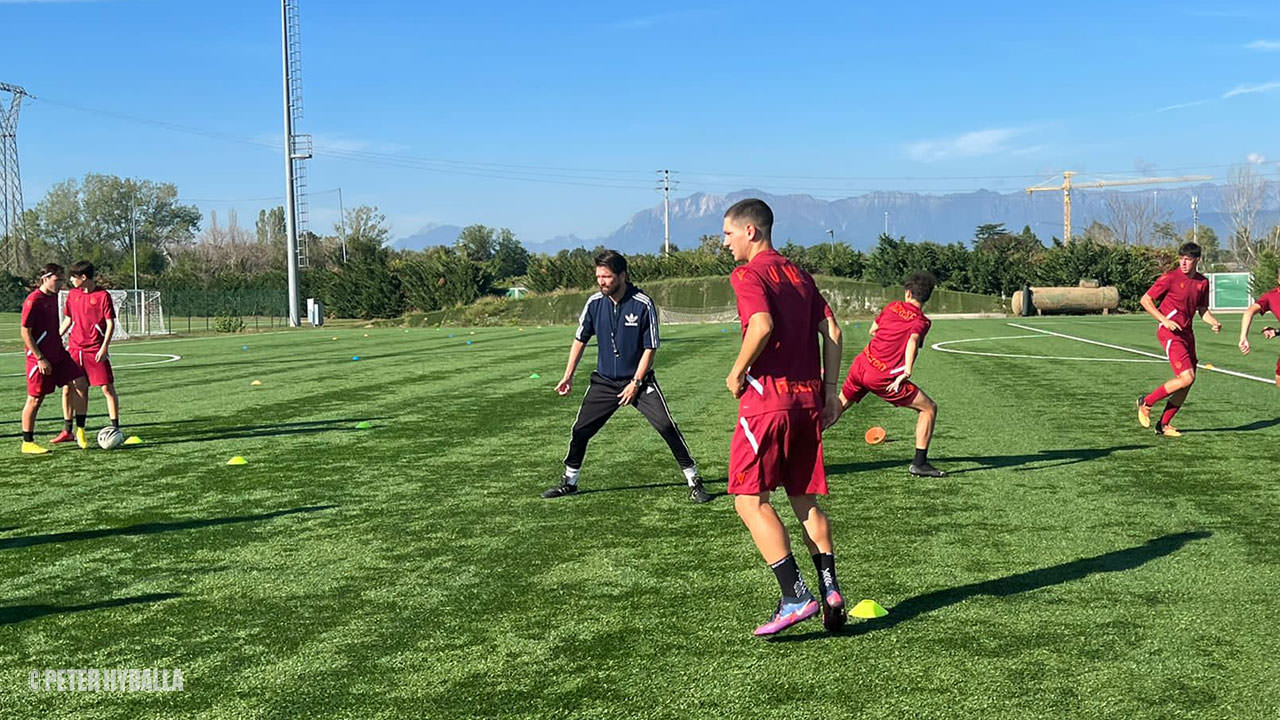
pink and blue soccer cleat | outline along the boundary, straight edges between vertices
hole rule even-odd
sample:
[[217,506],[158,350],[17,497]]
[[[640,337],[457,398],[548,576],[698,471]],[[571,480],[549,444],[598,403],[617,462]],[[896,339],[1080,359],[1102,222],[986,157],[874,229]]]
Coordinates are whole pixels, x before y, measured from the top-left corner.
[[844,600],[838,590],[832,590],[823,596],[822,605],[822,620],[824,628],[830,632],[837,632],[844,626],[847,618],[847,613]]
[[754,632],[754,636],[766,636],[775,634],[791,626],[816,615],[820,610],[820,604],[809,594],[805,598],[794,599],[790,602],[781,600],[775,613],[770,621],[758,627]]

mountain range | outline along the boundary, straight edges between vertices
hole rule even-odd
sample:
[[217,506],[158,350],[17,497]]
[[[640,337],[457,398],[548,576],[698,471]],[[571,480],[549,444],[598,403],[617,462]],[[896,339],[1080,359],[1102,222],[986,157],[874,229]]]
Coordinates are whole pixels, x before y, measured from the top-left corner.
[[[838,200],[825,200],[806,195],[774,195],[755,188],[724,194],[697,193],[670,201],[671,243],[685,250],[697,246],[700,236],[720,234],[724,209],[741,198],[756,197],[768,202],[775,214],[774,240],[778,246],[788,241],[807,246],[837,240],[864,251],[874,248],[881,233],[906,237],[909,241],[966,242],[972,239],[977,225],[1001,222],[1014,233],[1028,225],[1045,243],[1063,234],[1061,193],[1028,194],[1024,192],[1002,193],[984,190],[938,195],[901,192],[874,192]],[[1164,189],[1122,190],[1075,190],[1072,195],[1072,230],[1079,235],[1093,220],[1107,224],[1113,219],[1109,204],[1147,205],[1149,212],[1185,231],[1193,225],[1192,196],[1198,197],[1199,226],[1209,226],[1225,241],[1231,226],[1224,202],[1229,186],[1205,184]],[[605,246],[626,253],[650,253],[660,251],[663,243],[663,212],[661,205],[637,212],[609,236],[586,239],[568,235],[532,242],[522,238],[523,245],[532,252],[554,252],[564,248]],[[414,234],[394,241],[391,246],[401,250],[453,244],[461,228],[453,225],[430,225]],[[1264,231],[1279,222],[1280,197],[1268,190],[1258,216],[1257,228]]]

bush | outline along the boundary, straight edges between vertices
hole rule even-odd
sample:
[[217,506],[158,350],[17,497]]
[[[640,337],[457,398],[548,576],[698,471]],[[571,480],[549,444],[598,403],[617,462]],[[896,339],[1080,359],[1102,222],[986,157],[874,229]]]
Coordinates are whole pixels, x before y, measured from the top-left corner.
[[242,318],[235,315],[225,314],[216,316],[213,320],[212,326],[215,331],[221,333],[237,333],[245,329],[245,324]]

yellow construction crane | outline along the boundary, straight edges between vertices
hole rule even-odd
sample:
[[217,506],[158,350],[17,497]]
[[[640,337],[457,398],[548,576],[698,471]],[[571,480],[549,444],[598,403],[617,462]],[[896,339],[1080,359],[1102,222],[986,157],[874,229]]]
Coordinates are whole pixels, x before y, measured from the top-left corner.
[[1114,186],[1155,184],[1160,183],[1191,182],[1212,180],[1210,176],[1198,175],[1194,176],[1145,178],[1110,181],[1092,181],[1083,183],[1073,184],[1072,177],[1076,174],[1073,170],[1063,172],[1064,182],[1059,186],[1037,186],[1025,188],[1028,194],[1043,191],[1062,191],[1064,206],[1064,242],[1071,239],[1071,189],[1076,188],[1098,188]]

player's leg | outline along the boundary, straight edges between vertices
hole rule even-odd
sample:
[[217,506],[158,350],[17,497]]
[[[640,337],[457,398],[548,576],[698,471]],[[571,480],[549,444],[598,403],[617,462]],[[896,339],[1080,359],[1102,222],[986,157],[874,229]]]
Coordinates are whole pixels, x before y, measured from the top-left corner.
[[63,429],[60,433],[49,441],[52,445],[76,440],[73,431],[72,388],[68,385],[63,387],[61,399],[61,404],[64,424]]
[[[1173,372],[1173,377],[1145,396],[1138,399],[1137,408],[1139,422],[1144,428],[1151,426],[1150,411],[1156,404],[1190,385],[1194,380],[1194,372],[1196,365],[1194,346],[1181,336],[1175,336],[1170,333],[1166,335],[1161,330],[1158,334]],[[1191,375],[1186,375],[1189,370]]]
[[753,631],[756,636],[772,635],[796,623],[814,616],[820,611],[820,606],[808,589],[790,547],[789,539],[784,525],[769,501],[771,491],[784,481],[779,432],[785,432],[786,424],[777,422],[787,413],[770,413],[765,415],[739,419],[730,447],[729,492],[734,495],[735,510],[747,528],[762,558],[774,573],[782,596],[770,620]]
[[916,394],[906,406],[918,412],[915,435],[915,453],[909,471],[914,475],[926,477],[942,477],[946,474],[932,466],[928,459],[928,453],[936,424],[938,409],[937,404],[925,393],[917,388]]
[[585,393],[572,429],[569,447],[564,462],[565,470],[559,484],[543,492],[542,497],[553,498],[576,493],[579,476],[589,441],[599,431],[618,408],[616,390],[598,374],[593,372],[588,388]]
[[22,435],[23,439],[20,450],[24,454],[45,454],[49,452],[46,448],[37,445],[34,440],[34,434],[36,418],[43,399],[43,395],[33,395],[29,394],[24,405],[22,416]]
[[1195,369],[1187,369],[1174,379],[1178,381],[1179,387],[1169,394],[1164,410],[1160,418],[1155,424],[1155,434],[1167,437],[1177,437],[1182,434],[1170,423],[1184,403],[1195,380]]
[[88,449],[85,427],[87,418],[88,394],[88,383],[86,377],[82,375],[72,380],[68,387],[72,388],[72,407],[75,420],[74,434],[78,445],[81,449]]
[[110,423],[118,429],[120,424],[119,399],[113,383],[107,383],[102,386],[102,391],[106,402]]
[[696,503],[704,503],[712,499],[703,486],[703,481],[685,440],[676,423],[655,376],[651,374],[635,399],[636,407],[665,441],[682,471],[688,485],[690,500]]
[[828,630],[835,631],[843,627],[847,616],[843,597],[840,592],[836,575],[833,540],[829,518],[818,505],[817,497],[828,492],[822,448],[821,417],[818,411],[789,411],[790,427],[784,442],[785,458],[786,488],[793,512],[802,525],[803,535],[818,577],[823,623]]

